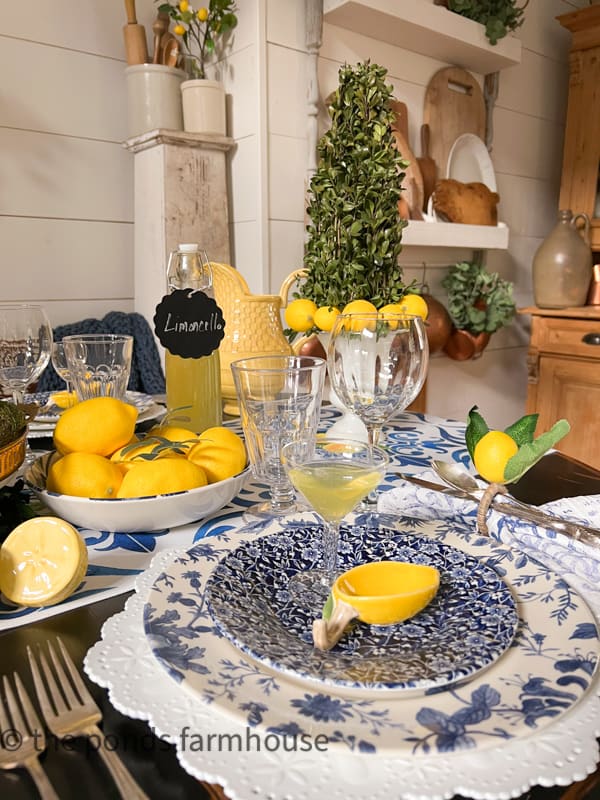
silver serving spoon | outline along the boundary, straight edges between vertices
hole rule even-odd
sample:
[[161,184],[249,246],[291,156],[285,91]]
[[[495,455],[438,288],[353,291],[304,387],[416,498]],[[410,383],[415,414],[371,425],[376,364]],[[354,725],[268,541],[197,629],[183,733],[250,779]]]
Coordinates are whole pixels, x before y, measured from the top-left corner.
[[[534,506],[521,502],[509,495],[502,495],[508,502],[499,501],[494,498],[491,503],[491,507],[502,513],[511,514],[522,519],[562,532],[568,536],[591,545],[596,548],[600,548],[600,530],[586,525],[559,518]],[[475,479],[460,466],[447,462],[432,459],[432,466],[437,475],[448,485],[468,495],[475,501],[479,501],[484,492]]]

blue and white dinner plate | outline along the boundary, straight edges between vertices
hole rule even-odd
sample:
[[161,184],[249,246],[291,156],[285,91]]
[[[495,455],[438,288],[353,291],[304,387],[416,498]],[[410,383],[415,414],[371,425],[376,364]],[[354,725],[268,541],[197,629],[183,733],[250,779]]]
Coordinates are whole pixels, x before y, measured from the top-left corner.
[[144,630],[154,657],[183,689],[245,726],[283,735],[310,736],[316,731],[328,737],[328,747],[354,752],[392,752],[396,755],[446,754],[456,750],[492,748],[506,740],[525,737],[546,727],[574,707],[595,684],[599,651],[598,630],[593,614],[580,595],[560,577],[526,555],[472,533],[472,528],[448,521],[430,522],[387,515],[356,516],[354,528],[397,528],[408,533],[434,538],[468,553],[503,576],[516,598],[519,626],[512,644],[501,658],[463,684],[431,689],[419,695],[310,683],[272,669],[241,652],[218,629],[208,609],[206,586],[217,564],[242,542],[258,542],[261,535],[278,534],[282,540],[293,538],[298,527],[307,528],[306,523],[289,518],[232,532],[223,524],[185,554],[174,554],[164,565],[146,597],[143,618]]
[[303,608],[289,592],[288,579],[299,572],[316,567],[321,545],[322,529],[313,525],[298,528],[284,537],[277,533],[242,544],[220,561],[206,585],[206,602],[217,627],[236,647],[269,667],[296,677],[334,686],[415,693],[461,682],[493,663],[511,645],[518,623],[516,604],[508,587],[496,571],[464,551],[422,535],[402,532],[390,527],[342,527],[339,551],[341,571],[369,561],[392,560],[435,566],[440,573],[440,588],[435,598],[421,613],[401,624],[377,627],[354,621],[334,649],[325,653],[312,647],[312,621],[321,615],[321,607]]

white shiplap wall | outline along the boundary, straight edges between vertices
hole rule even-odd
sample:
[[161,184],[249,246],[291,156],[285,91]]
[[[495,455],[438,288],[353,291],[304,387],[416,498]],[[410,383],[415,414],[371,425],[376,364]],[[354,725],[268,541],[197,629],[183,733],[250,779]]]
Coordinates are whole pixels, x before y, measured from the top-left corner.
[[[0,41],[0,230],[3,247],[3,300],[38,300],[47,306],[53,325],[117,310],[133,310],[133,157],[120,145],[125,138],[127,109],[122,30],[125,19],[123,0],[29,0],[25,27],[21,4],[4,2]],[[229,172],[233,261],[256,292],[276,291],[288,272],[301,266],[304,231],[307,67],[304,0],[238,0],[239,22],[230,56],[219,72],[229,92],[229,133],[236,141]],[[494,158],[502,200],[501,217],[512,227],[509,253],[494,253],[487,263],[515,282],[518,303],[530,302],[530,257],[553,224],[557,203],[566,94],[568,36],[553,18],[586,3],[564,0],[530,0],[521,36],[524,46],[522,65],[503,71],[495,119]],[[520,322],[496,336],[481,360],[462,365],[441,357],[433,360],[429,383],[429,411],[464,418],[467,407],[475,401],[498,426],[522,413],[525,394],[525,321]],[[426,83],[442,63],[326,25],[319,65],[322,98],[336,86],[339,64],[370,58],[386,66],[397,95],[409,104],[411,139],[416,146]],[[441,275],[457,254],[407,250],[403,253],[408,278],[422,273],[411,266],[427,260],[430,286],[438,294]],[[152,0],[137,0],[138,17],[149,35],[157,4]]]

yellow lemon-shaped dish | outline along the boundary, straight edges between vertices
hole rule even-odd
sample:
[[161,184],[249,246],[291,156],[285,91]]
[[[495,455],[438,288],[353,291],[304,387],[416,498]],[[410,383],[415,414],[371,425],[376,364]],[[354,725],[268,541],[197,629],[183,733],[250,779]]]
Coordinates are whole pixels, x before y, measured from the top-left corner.
[[22,523],[11,532],[0,548],[0,588],[5,597],[12,602],[24,606],[45,606],[58,603],[70,596],[81,582],[87,570],[88,557],[85,544],[73,526],[61,519],[53,517],[36,517]]
[[438,591],[440,578],[438,570],[432,566],[394,561],[382,561],[364,564],[353,568],[338,577],[332,587],[332,594],[335,602],[343,601],[355,609],[361,621],[372,624],[385,625],[401,622],[415,615],[429,604]]

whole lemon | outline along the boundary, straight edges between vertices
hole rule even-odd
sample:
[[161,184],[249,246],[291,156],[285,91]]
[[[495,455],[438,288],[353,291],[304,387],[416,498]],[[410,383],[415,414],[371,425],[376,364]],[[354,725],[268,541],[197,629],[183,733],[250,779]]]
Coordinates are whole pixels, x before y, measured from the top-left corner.
[[374,304],[367,300],[363,299],[356,299],[346,304],[342,310],[342,314],[347,314],[356,313],[360,314],[365,313],[376,313],[377,310]]
[[96,454],[81,452],[74,452],[66,455],[51,464],[47,475],[46,487],[48,491],[74,496],[92,498],[115,498],[123,479],[123,473],[119,466],[108,459]]
[[420,316],[424,321],[427,317],[428,313],[428,307],[426,302],[421,295],[413,294],[406,294],[399,303],[402,308],[402,312],[408,315],[415,316]]
[[304,332],[313,327],[314,321],[314,316],[317,310],[316,303],[309,299],[303,298],[293,300],[286,308],[284,315],[286,324],[294,331],[299,332]]
[[[369,301],[362,299],[356,299],[345,305],[342,311],[342,315],[353,314],[376,314],[378,309]],[[374,330],[376,326],[376,322],[358,317],[349,321],[345,319],[342,323],[344,330],[348,330],[358,332],[364,328]]]
[[165,426],[156,426],[147,432],[147,437],[160,437],[169,441],[177,444],[178,448],[186,452],[198,441],[198,435],[188,429],[181,427],[167,425]]
[[161,458],[186,458],[185,454],[176,452],[174,448],[161,445],[154,437],[149,442],[147,438],[131,443],[120,448],[111,455],[110,460],[115,463],[118,463],[123,471],[128,471],[136,462]]
[[379,314],[383,316],[385,320],[386,316],[391,330],[396,330],[398,326],[398,320],[389,315],[402,315],[406,313],[403,309],[400,303],[390,303],[379,309]]
[[62,454],[77,452],[92,453],[103,456],[108,456],[130,441],[134,433],[138,412],[134,406],[112,397],[97,397],[80,402],[64,411],[57,422],[54,433],[54,447]]
[[474,464],[481,477],[490,482],[497,483],[505,483],[504,474],[507,462],[518,450],[518,445],[509,435],[501,431],[493,430],[485,434],[479,441],[475,447],[473,455]]
[[340,310],[336,307],[323,306],[318,308],[314,315],[314,323],[321,331],[330,331],[332,328],[336,317],[340,314]]
[[207,484],[206,472],[198,466],[185,458],[168,458],[135,462],[125,474],[117,495],[120,498],[128,498],[152,496],[187,491]]
[[209,483],[214,483],[234,476],[244,469],[247,459],[244,442],[241,437],[226,427],[216,426],[206,430],[199,436],[199,442],[192,447],[187,456],[188,460],[202,468],[205,472]]

